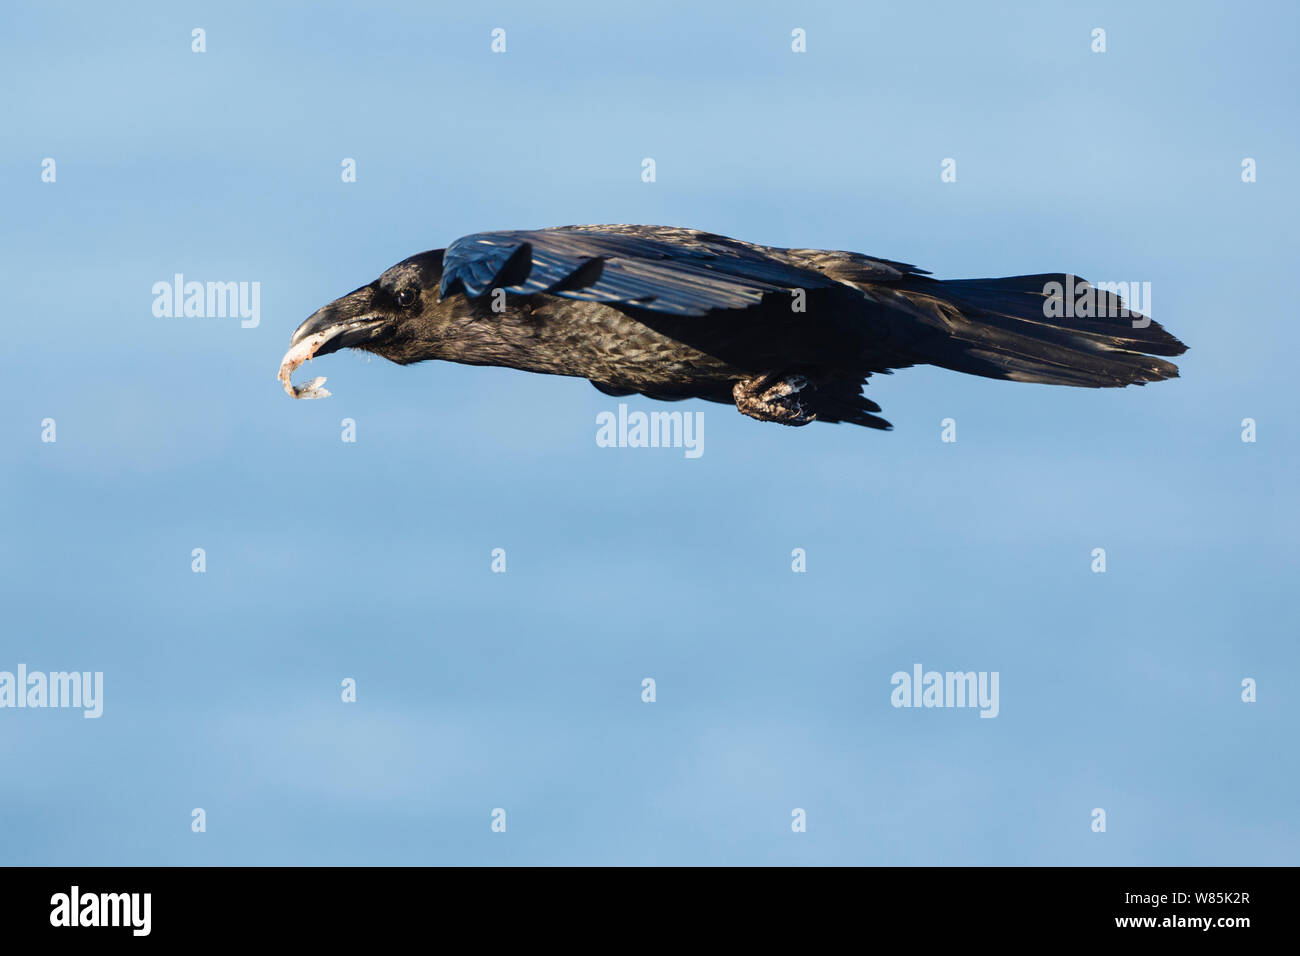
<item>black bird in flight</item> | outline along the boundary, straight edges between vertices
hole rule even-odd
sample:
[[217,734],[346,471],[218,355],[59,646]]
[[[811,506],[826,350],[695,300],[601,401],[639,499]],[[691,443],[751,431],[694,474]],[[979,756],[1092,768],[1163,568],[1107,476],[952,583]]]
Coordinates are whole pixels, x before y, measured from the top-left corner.
[[775,248],[687,228],[629,225],[579,225],[538,230],[476,233],[456,240],[447,248],[414,255],[384,272],[379,278],[318,310],[295,331],[279,372],[286,391],[298,398],[324,397],[323,377],[296,388],[288,377],[304,361],[350,346],[403,364],[435,359],[586,378],[613,397],[639,393],[660,401],[699,398],[732,405],[753,418],[795,426],[823,420],[888,430],[878,405],[860,393],[868,376],[923,363],[1006,381],[1115,388],[1177,377],[1177,366],[1156,356],[1178,356],[1187,347],[1152,320],[1127,312],[1118,296],[1065,273],[943,281],[907,264],[845,251]]

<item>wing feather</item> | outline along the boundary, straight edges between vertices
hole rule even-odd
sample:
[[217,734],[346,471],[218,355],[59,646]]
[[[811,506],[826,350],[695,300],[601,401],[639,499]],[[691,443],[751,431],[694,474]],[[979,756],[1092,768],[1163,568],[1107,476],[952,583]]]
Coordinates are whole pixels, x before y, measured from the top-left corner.
[[[443,298],[458,291],[475,298],[497,288],[520,295],[544,293],[607,304],[633,306],[653,312],[684,316],[700,316],[716,310],[742,309],[757,305],[768,295],[836,286],[839,280],[772,254],[779,251],[706,233],[660,227],[581,227],[477,233],[457,239],[445,250],[441,291]],[[644,232],[618,231],[636,228]]]

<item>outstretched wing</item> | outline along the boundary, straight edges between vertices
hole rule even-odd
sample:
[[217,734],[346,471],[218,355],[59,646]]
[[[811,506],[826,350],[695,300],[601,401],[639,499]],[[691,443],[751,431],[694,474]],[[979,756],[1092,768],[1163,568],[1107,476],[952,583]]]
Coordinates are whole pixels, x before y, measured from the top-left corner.
[[440,292],[445,297],[460,290],[474,298],[498,287],[515,294],[542,293],[677,316],[700,316],[716,310],[745,309],[759,304],[769,294],[838,287],[842,283],[816,269],[795,264],[777,250],[694,230],[641,226],[575,226],[539,230],[474,233],[456,240],[445,251]]

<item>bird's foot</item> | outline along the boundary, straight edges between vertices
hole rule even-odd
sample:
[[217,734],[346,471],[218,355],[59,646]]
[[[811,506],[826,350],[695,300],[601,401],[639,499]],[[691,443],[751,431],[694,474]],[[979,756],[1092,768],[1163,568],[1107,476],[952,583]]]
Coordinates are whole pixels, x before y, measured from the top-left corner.
[[762,421],[771,421],[792,426],[806,425],[816,419],[816,414],[808,411],[803,403],[797,397],[810,383],[806,376],[795,374],[781,376],[775,373],[767,373],[739,381],[733,386],[733,396],[738,410],[746,415]]

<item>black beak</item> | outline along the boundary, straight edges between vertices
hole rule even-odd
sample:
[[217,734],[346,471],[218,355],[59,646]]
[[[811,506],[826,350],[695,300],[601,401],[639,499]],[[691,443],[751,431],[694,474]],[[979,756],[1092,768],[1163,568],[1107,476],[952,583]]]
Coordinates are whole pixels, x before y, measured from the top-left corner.
[[325,398],[331,393],[322,388],[325,378],[321,376],[302,386],[293,385],[289,377],[299,366],[315,357],[335,352],[343,348],[363,345],[383,335],[390,322],[376,311],[377,283],[371,283],[329,304],[310,316],[293,334],[290,347],[281,361],[278,378],[287,394],[300,399]]
[[291,348],[311,336],[320,334],[321,342],[313,351],[314,356],[326,355],[345,348],[358,346],[378,337],[389,320],[375,313],[376,283],[355,290],[318,310],[298,327],[291,338]]

